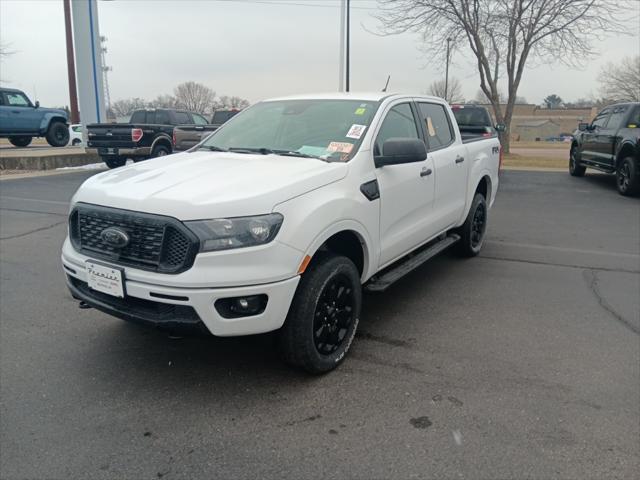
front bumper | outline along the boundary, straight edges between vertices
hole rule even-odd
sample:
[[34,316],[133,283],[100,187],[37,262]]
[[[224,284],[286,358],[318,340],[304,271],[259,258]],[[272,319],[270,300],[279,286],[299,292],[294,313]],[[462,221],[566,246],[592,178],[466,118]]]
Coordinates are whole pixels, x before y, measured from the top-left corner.
[[[73,296],[104,312],[126,320],[168,327],[192,327],[198,329],[203,324],[210,333],[217,336],[236,336],[262,333],[276,330],[283,325],[300,278],[298,275],[283,280],[260,284],[229,287],[187,287],[178,285],[180,276],[146,272],[125,268],[124,277],[126,297],[123,299],[96,292],[88,288],[84,261],[88,258],[72,250],[67,240],[63,249],[62,262],[67,278],[67,284]],[[232,318],[224,318],[213,305],[219,299],[234,297],[242,297],[265,294],[268,298],[265,310],[257,315]],[[144,273],[144,281],[130,279],[140,273]],[[167,285],[167,280],[173,280],[176,285]],[[155,276],[158,281],[153,282]]]

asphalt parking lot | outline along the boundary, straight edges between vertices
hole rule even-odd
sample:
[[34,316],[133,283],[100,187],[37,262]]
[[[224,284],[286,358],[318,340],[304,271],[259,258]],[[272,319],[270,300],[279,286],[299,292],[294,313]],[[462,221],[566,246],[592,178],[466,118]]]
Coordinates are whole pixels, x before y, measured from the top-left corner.
[[67,204],[77,185],[94,172],[85,172],[0,182],[0,399],[0,472],[2,478],[166,479],[177,478],[473,478],[635,478],[640,465],[640,200],[618,196],[612,177],[592,173],[581,180],[564,173],[504,172],[483,255],[467,261],[445,254],[422,267],[380,296],[367,296],[358,338],[344,366],[323,377],[310,377],[283,367],[273,351],[271,335],[232,339],[178,338],[125,323],[92,310],[80,310],[65,290],[58,252],[66,232]]

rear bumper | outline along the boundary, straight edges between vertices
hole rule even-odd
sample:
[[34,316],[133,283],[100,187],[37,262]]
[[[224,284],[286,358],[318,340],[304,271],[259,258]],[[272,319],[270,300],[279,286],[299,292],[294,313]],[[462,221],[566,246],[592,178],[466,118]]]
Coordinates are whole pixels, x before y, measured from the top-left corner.
[[151,147],[122,148],[115,147],[118,151],[117,155],[115,154],[109,154],[102,152],[103,148],[89,147],[91,148],[86,148],[86,152],[90,154],[95,154],[103,156],[107,156],[111,155],[118,156],[147,156],[151,154]]

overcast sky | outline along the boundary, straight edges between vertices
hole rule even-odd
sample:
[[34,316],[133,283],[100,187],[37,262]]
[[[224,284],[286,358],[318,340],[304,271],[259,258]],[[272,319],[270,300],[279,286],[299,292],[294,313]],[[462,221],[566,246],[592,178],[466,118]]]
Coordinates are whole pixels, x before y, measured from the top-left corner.
[[[254,100],[293,93],[331,91],[338,87],[338,41],[339,23],[338,0],[117,0],[99,2],[100,33],[108,38],[107,64],[113,67],[109,80],[112,100],[135,96],[151,99],[160,94],[171,93],[175,85],[190,80],[202,82],[220,94],[235,95]],[[63,8],[61,0],[0,0],[0,42],[16,52],[0,64],[0,75],[5,85],[22,89],[45,105],[68,105]],[[430,64],[418,48],[419,37],[410,34],[382,37],[371,34],[379,25],[372,15],[376,12],[376,0],[352,0],[352,36],[351,90],[381,90],[389,73],[392,77],[389,91],[425,93],[432,81],[443,77],[443,66]],[[519,92],[531,103],[540,103],[547,94],[555,93],[568,101],[598,93],[597,73],[605,63],[640,53],[640,2],[635,2],[634,21],[629,24],[629,35],[615,35],[597,45],[601,55],[580,72],[558,64],[540,66],[526,71]],[[477,73],[470,59],[456,53],[451,74],[462,82],[465,98],[474,98],[479,88]]]

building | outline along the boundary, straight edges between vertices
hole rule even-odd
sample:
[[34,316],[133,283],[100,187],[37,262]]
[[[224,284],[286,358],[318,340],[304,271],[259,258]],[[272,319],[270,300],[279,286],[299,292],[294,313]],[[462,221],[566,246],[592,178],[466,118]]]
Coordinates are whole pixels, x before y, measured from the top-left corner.
[[512,128],[511,139],[517,141],[541,141],[548,137],[555,137],[559,135],[560,131],[560,125],[552,120],[546,119],[540,120],[529,120],[512,122]]

